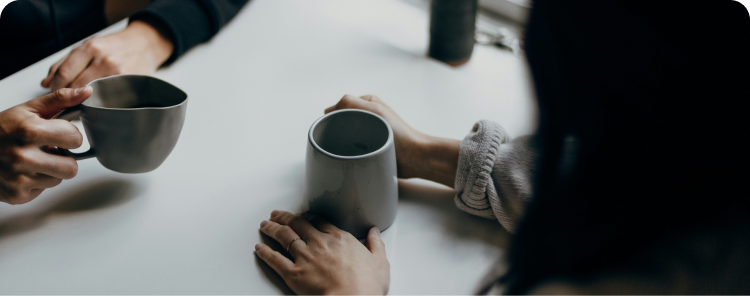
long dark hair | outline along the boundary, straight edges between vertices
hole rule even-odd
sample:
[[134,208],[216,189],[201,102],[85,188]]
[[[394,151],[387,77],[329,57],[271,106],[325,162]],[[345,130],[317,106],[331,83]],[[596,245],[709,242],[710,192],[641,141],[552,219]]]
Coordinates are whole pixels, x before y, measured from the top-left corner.
[[[509,271],[501,281],[511,295],[524,293],[541,281],[554,278],[582,278],[619,267],[640,268],[633,264],[644,251],[656,245],[702,229],[720,229],[750,233],[750,161],[750,131],[748,101],[750,97],[750,19],[742,4],[729,0],[681,1],[594,0],[590,1],[535,0],[527,29],[526,50],[536,87],[540,110],[540,128],[543,150],[539,174],[535,181],[535,196],[518,229],[509,253]],[[726,293],[749,292],[728,289]]]

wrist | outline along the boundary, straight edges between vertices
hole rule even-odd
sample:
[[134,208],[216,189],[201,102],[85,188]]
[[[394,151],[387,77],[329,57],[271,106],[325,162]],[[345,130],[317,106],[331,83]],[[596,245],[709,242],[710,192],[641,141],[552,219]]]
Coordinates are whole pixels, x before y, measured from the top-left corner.
[[429,180],[440,183],[452,188],[454,187],[456,170],[457,170],[460,142],[457,140],[424,135],[418,137],[416,145],[419,157],[416,173],[416,177]]
[[174,47],[171,40],[149,23],[139,20],[135,20],[129,24],[126,30],[128,30],[137,36],[145,38],[147,44],[146,46],[152,55],[155,65],[157,68],[167,61],[172,54]]

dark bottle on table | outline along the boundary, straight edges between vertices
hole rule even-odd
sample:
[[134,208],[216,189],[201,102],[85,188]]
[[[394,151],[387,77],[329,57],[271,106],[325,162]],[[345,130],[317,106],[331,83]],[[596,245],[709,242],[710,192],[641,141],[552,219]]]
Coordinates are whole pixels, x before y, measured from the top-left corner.
[[469,61],[472,53],[475,41],[475,27],[477,7],[477,0],[432,0],[430,20],[430,33],[429,56],[453,66],[459,66]]

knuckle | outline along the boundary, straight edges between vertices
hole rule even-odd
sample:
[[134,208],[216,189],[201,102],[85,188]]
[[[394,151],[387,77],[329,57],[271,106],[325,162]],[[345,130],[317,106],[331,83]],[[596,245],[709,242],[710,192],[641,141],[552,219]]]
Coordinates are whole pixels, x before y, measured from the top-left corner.
[[52,99],[59,101],[64,99],[66,97],[66,93],[63,89],[59,89],[54,92],[53,91]]
[[345,238],[347,233],[343,231],[338,230],[330,233],[332,234],[331,235],[338,240],[341,240]]
[[70,80],[72,77],[72,72],[68,67],[64,66],[61,67],[57,69],[57,75],[60,79],[65,80]]
[[291,227],[290,227],[286,225],[282,225],[279,229],[279,233],[285,233],[294,232]]
[[88,39],[83,42],[80,48],[83,49],[87,49],[91,47],[93,42],[93,39]]
[[340,107],[347,107],[351,105],[352,104],[352,100],[350,96],[347,95],[342,98],[337,105]]
[[303,278],[306,273],[305,269],[297,267],[293,267],[295,268],[291,268],[287,273],[288,276],[292,278]]
[[103,44],[96,38],[86,41],[86,50],[90,52],[90,53],[97,54],[101,53],[103,50]]
[[123,74],[124,70],[122,66],[120,65],[116,59],[110,56],[106,55],[101,58],[100,64],[104,67],[109,70],[109,71],[112,75],[116,75]]
[[380,115],[380,114],[384,114],[384,107],[380,104],[375,104],[372,108],[372,112],[373,112]]
[[38,138],[39,130],[37,126],[27,121],[23,121],[25,122],[20,123],[18,127],[14,130],[13,134],[13,138],[17,140],[17,142],[21,144],[25,144],[33,142]]
[[338,250],[342,249],[343,244],[343,240],[339,239],[331,239],[333,240],[328,240],[325,245],[326,247],[326,249],[333,250]]
[[22,174],[19,174],[16,179],[17,187],[18,190],[23,193],[28,186],[29,185],[31,184],[33,180],[29,177],[26,176]]
[[116,61],[111,58],[106,58],[102,60],[101,64],[105,70],[108,75],[117,75],[126,74],[126,70],[121,66],[119,65],[117,61]]
[[305,238],[305,242],[308,244],[313,244],[319,246],[323,246],[325,245],[325,241],[321,236],[316,235],[309,237]]
[[[77,162],[73,161],[70,165],[64,167],[62,170],[63,176],[64,174],[64,179],[71,179],[77,176],[78,170],[78,166]],[[62,181],[61,179],[60,182]]]
[[[18,149],[13,151],[12,160],[12,168],[14,172],[18,172],[22,171],[24,167],[33,162],[33,159],[28,157],[24,152]],[[23,176],[17,174],[12,177],[15,181],[20,181]]]
[[112,58],[113,57],[107,56],[102,56],[100,62],[101,64],[107,67],[111,67],[113,71],[114,70],[115,63]]

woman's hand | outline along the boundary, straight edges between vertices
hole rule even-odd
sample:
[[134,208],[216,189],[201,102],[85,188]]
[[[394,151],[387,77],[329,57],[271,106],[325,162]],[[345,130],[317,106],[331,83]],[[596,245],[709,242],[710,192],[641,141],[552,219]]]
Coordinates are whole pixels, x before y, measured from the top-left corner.
[[132,21],[125,30],[110,35],[93,38],[84,42],[80,47],[73,49],[69,55],[51,67],[48,76],[40,83],[44,87],[50,87],[52,91],[67,87],[76,88],[81,87],[98,78],[121,74],[152,74],[167,60],[172,53],[173,47],[172,43],[148,23],[140,21]]
[[379,115],[387,121],[393,130],[397,158],[398,176],[402,178],[422,178],[441,183],[452,188],[454,184],[458,161],[460,141],[430,136],[422,133],[412,128],[404,121],[388,106],[376,96],[368,95],[357,97],[350,95],[345,95],[337,104],[324,110],[326,114],[333,111],[343,109],[360,109],[370,111]]
[[280,275],[291,289],[298,294],[314,294],[318,295],[329,294],[378,294],[383,295],[388,292],[390,277],[390,267],[385,254],[385,246],[376,227],[371,229],[366,240],[367,246],[362,245],[354,236],[317,217],[306,214],[295,215],[282,211],[272,211],[270,221],[262,221],[260,231],[277,241],[287,249],[293,261],[266,245],[260,244],[255,246],[256,254]]
[[61,183],[63,179],[69,179],[76,176],[78,168],[77,163],[73,158],[57,155],[55,147],[70,149],[79,147],[82,143],[83,137],[77,128],[68,121],[59,119],[49,119],[62,110],[80,104],[92,94],[91,86],[84,89],[63,89],[6,110],[0,113],[0,201],[12,204],[22,204],[30,201],[37,197],[44,189],[54,187]]

